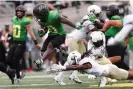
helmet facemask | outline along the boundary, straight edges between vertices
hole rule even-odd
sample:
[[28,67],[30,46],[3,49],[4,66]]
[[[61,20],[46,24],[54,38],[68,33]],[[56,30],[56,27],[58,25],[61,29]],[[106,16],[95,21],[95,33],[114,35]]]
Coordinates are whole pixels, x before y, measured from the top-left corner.
[[92,42],[95,47],[99,47],[103,45],[103,40],[100,40],[96,42]]
[[21,17],[25,16],[25,14],[26,10],[24,6],[21,5],[17,7],[16,10],[16,16],[19,18],[23,18]]

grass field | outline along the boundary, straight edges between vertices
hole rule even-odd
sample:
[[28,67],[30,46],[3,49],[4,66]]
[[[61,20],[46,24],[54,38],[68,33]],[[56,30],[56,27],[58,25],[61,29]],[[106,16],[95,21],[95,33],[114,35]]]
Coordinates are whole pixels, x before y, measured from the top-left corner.
[[[79,74],[79,78],[84,82],[81,84],[77,84],[74,82],[68,79],[69,75],[69,74],[68,72],[66,76],[65,74],[65,80],[64,80],[67,85],[65,85],[61,86],[56,83],[53,79],[55,75],[56,74],[47,74],[44,72],[29,72],[31,73],[26,73],[26,75],[23,80],[22,78],[21,84],[13,85],[11,85],[11,83],[7,76],[4,74],[0,74],[0,89],[99,89],[99,87],[97,87],[99,81],[96,81],[100,79],[90,80],[87,78],[87,75]],[[103,88],[106,89],[113,89],[111,88],[116,89],[133,89],[133,83],[126,83],[129,81],[119,81],[112,85],[107,85],[107,86]]]

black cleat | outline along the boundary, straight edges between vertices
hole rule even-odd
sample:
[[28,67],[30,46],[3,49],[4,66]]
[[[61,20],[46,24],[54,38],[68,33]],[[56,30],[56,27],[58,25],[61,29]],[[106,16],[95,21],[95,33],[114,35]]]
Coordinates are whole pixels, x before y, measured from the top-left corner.
[[14,84],[14,80],[16,72],[17,71],[13,69],[9,69],[7,72],[7,74],[10,79],[12,83],[13,84]]

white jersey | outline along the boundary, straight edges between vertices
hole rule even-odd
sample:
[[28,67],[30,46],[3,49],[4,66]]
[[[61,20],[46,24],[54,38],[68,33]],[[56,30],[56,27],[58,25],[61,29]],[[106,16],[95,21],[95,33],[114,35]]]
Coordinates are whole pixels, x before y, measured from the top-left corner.
[[82,40],[86,38],[87,34],[88,31],[94,29],[95,28],[94,24],[90,21],[89,20],[87,15],[85,16],[84,16],[81,22],[81,25],[84,27],[79,30],[75,29],[75,30],[68,34],[67,33],[67,37],[68,37],[78,40]]
[[68,34],[67,35],[68,38],[72,38],[77,40],[81,40],[85,39],[87,35],[85,31],[81,30],[79,30],[75,29],[75,30]]
[[[92,42],[93,41],[89,40],[87,46],[87,50],[91,52],[92,55],[97,56],[105,55],[106,49],[105,51],[106,42],[104,33],[101,32],[103,40],[103,45],[99,47],[95,47]],[[99,32],[100,32],[100,31],[99,30]],[[93,33],[93,32],[92,31],[92,33]]]
[[83,58],[80,62],[79,60],[79,65],[82,65],[86,63],[90,63],[92,66],[92,68],[84,70],[86,73],[95,75],[100,77],[101,76],[108,76],[109,72],[109,71],[108,67],[104,67],[104,65],[101,65],[96,62],[94,58],[96,57],[90,56],[88,57]]

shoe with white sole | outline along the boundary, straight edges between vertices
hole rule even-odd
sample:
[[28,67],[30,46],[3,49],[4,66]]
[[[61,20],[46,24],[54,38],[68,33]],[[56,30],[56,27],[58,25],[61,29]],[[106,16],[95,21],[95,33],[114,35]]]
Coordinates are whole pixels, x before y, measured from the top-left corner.
[[83,83],[82,82],[76,75],[76,77],[72,75],[70,75],[69,79],[74,81],[75,82],[79,84]]
[[19,78],[15,80],[15,84],[21,84],[21,78],[20,80]]
[[63,81],[60,76],[58,76],[58,75],[54,77],[55,82],[59,84],[60,85],[66,85]]
[[98,87],[105,87],[107,82],[106,78],[104,77],[103,76],[100,80]]
[[118,81],[115,79],[113,79],[107,78],[107,84],[111,84],[111,85],[116,82]]

